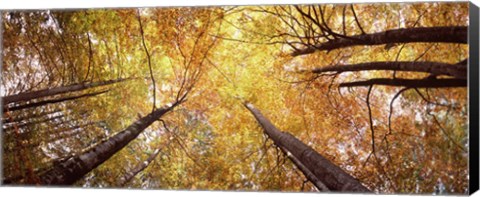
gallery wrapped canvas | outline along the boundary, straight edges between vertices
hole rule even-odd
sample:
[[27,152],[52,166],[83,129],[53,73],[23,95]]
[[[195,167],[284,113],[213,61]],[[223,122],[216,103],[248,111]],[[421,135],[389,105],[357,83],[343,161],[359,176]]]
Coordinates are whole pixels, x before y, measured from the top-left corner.
[[478,190],[478,7],[468,2],[324,3],[317,4],[200,6],[74,9],[2,10],[2,75],[1,79],[2,113],[2,184],[6,186],[42,187],[120,188],[174,190],[352,193],[390,194],[466,195]]

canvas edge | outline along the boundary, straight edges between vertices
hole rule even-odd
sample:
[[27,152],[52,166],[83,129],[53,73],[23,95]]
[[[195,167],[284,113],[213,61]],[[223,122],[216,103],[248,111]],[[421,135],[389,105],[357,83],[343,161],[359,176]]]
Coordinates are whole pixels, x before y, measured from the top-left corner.
[[469,9],[469,71],[469,85],[468,83],[469,90],[469,193],[470,195],[476,192],[479,188],[479,8],[474,3],[470,2]]

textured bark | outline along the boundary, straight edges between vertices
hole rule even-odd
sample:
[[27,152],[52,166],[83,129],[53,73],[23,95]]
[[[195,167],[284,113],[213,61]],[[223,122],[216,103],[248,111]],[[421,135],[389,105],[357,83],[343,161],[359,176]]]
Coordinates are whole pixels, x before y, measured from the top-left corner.
[[122,179],[119,185],[123,187],[124,186],[129,182],[139,173],[149,166],[149,165],[158,155],[161,152],[159,147],[159,149],[157,149],[148,157],[146,161],[139,163],[132,171],[127,173]]
[[377,33],[357,35],[346,38],[337,38],[330,41],[306,48],[297,50],[292,53],[292,56],[298,56],[313,53],[316,51],[329,51],[335,49],[360,45],[378,45],[385,44],[404,43],[427,42],[450,43],[456,43],[467,44],[468,27],[464,26],[453,26],[449,27],[429,27],[407,28],[395,29]]
[[103,86],[112,84],[124,81],[129,79],[117,79],[115,80],[111,80],[105,81],[95,82],[84,84],[76,84],[72,85],[53,88],[49,89],[45,89],[36,91],[21,93],[14,95],[7,96],[3,97],[3,105],[4,105],[15,102],[26,101],[38,98],[46,97],[47,96],[51,96],[64,93],[76,91],[83,90],[90,88]]
[[5,107],[4,111],[15,111],[25,109],[42,106],[44,105],[51,104],[59,103],[61,102],[73,100],[81,98],[94,96],[102,94],[107,92],[110,90],[106,90],[104,91],[99,92],[84,94],[80,95],[61,98],[55,99],[46,100],[38,102],[21,105],[12,107]]
[[[292,155],[320,181],[331,191],[354,192],[370,192],[370,190],[365,187],[357,180],[314,150],[290,134],[279,130],[251,104],[246,103],[245,106],[254,116],[265,132],[274,142],[278,146],[284,148]],[[306,174],[307,179],[310,176]]]
[[301,161],[290,153],[287,149],[281,146],[279,146],[283,153],[287,155],[287,156],[294,164],[305,176],[319,191],[325,191],[323,192],[330,191],[326,185],[322,182],[304,165],[303,165]]
[[372,62],[356,64],[348,65],[340,65],[330,66],[318,68],[312,70],[313,73],[334,72],[353,72],[358,71],[381,70],[402,71],[421,72],[430,73],[434,75],[446,75],[454,77],[460,79],[466,79],[467,75],[467,66],[463,64],[451,64],[436,62],[419,62],[399,61],[394,62]]
[[39,178],[40,182],[37,184],[44,185],[71,185],[81,178],[86,174],[104,162],[124,147],[133,140],[145,129],[155,121],[179,104],[181,103],[178,102],[169,107],[165,107],[157,109],[148,115],[138,120],[122,131],[110,138],[100,143],[88,150],[78,155],[73,156],[57,164],[50,170],[43,174]]
[[467,87],[467,79],[437,79],[433,78],[417,79],[402,79],[396,78],[398,79],[382,78],[374,78],[376,79],[371,79],[364,81],[348,82],[342,83],[338,86],[343,87],[352,87],[365,86],[378,85],[395,86],[399,86],[417,88],[437,88],[460,87]]

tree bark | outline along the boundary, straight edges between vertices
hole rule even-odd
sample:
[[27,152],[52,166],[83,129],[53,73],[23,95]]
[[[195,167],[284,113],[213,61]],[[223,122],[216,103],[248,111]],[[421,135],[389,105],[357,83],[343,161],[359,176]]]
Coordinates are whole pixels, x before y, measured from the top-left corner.
[[436,62],[421,62],[399,61],[393,61],[391,62],[370,62],[357,64],[345,65],[337,65],[318,68],[312,70],[313,73],[336,72],[353,72],[358,71],[381,70],[402,71],[421,72],[430,73],[434,75],[445,75],[454,77],[460,79],[466,79],[467,75],[467,66],[462,64],[451,64]]
[[57,164],[50,170],[43,174],[39,178],[40,182],[37,184],[44,185],[71,185],[81,178],[86,174],[104,162],[124,147],[133,140],[145,129],[155,121],[182,102],[177,102],[169,107],[167,106],[157,109],[148,115],[138,120],[122,131],[107,140],[102,142],[88,150],[78,155],[73,156],[66,160]]
[[325,192],[330,191],[326,185],[322,182],[304,165],[303,164],[299,159],[294,156],[285,148],[281,146],[279,146],[280,149],[294,164],[304,175],[319,191],[323,191]]
[[128,78],[124,79],[118,79],[105,81],[95,82],[84,84],[76,84],[72,85],[53,88],[49,89],[45,89],[36,91],[21,93],[14,95],[7,96],[3,97],[3,104],[4,106],[10,103],[24,101],[32,100],[33,99],[40,98],[48,96],[51,96],[64,93],[76,91],[83,90],[90,88],[108,85],[128,80]]
[[104,91],[98,92],[85,94],[76,96],[72,96],[63,98],[47,100],[38,102],[21,105],[17,106],[9,107],[5,107],[4,111],[15,111],[29,108],[43,106],[43,105],[52,104],[58,103],[66,101],[73,100],[81,98],[94,96],[108,92],[110,90],[106,90]]
[[341,83],[338,87],[352,87],[365,86],[378,85],[395,86],[399,86],[417,88],[438,88],[459,87],[467,87],[467,79],[437,79],[433,78],[417,79],[403,79],[395,78],[397,79],[383,78],[374,78],[376,79],[371,79],[364,81],[349,82]]
[[[354,192],[372,192],[364,186],[356,179],[347,173],[314,150],[290,134],[279,130],[251,104],[245,102],[245,107],[252,113],[265,132],[274,142],[278,146],[284,148],[297,159],[306,168],[331,191]],[[306,173],[307,178],[309,177]]]
[[467,44],[468,27],[464,26],[448,26],[446,27],[428,27],[404,28],[389,30],[382,32],[352,36],[348,38],[341,38],[341,37],[319,44],[306,48],[297,50],[292,53],[292,56],[298,56],[313,53],[316,51],[329,51],[335,49],[360,45],[379,45],[383,44],[406,43],[427,42],[450,43],[454,43]]

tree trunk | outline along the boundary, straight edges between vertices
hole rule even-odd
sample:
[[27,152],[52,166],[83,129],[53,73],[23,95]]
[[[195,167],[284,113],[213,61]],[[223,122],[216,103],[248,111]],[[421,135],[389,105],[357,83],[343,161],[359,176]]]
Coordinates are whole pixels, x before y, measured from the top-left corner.
[[4,112],[5,111],[15,111],[29,108],[43,106],[43,105],[52,104],[58,103],[66,101],[73,100],[85,97],[89,97],[94,96],[108,92],[110,90],[107,90],[103,91],[94,93],[90,93],[76,96],[72,96],[63,98],[47,100],[33,103],[26,104],[18,106],[8,107],[5,106]]
[[437,79],[433,78],[417,79],[402,79],[396,78],[398,79],[382,78],[374,78],[376,79],[371,79],[364,81],[348,82],[342,83],[338,86],[343,87],[354,87],[363,86],[380,85],[395,86],[399,86],[417,88],[436,88],[459,87],[467,87],[467,79]]
[[[36,124],[38,124],[51,121],[57,119],[63,118],[65,116],[62,114],[58,114],[60,115],[53,116],[49,118],[44,119],[30,122],[22,123],[16,125],[17,128],[20,128]],[[10,124],[3,129],[3,132],[7,132],[15,128],[15,125],[16,123],[12,124]]]
[[[328,189],[332,191],[355,192],[372,192],[362,185],[359,181],[348,174],[340,168],[322,156],[310,147],[306,145],[292,135],[286,132],[282,132],[279,130],[251,104],[245,102],[245,107],[252,113],[265,132],[274,142],[278,146],[284,148],[286,152],[292,155],[307,169],[315,176],[317,181],[321,181]],[[304,174],[307,178],[312,175]],[[299,170],[303,167],[299,166]],[[294,162],[297,166],[299,165]]]
[[335,49],[360,45],[376,45],[387,44],[404,43],[427,42],[454,43],[467,44],[468,27],[464,26],[450,26],[446,27],[429,27],[407,28],[395,29],[377,33],[357,35],[346,38],[338,38],[306,48],[297,50],[292,53],[292,56],[296,56],[308,54],[318,51],[329,51]]
[[4,125],[7,124],[17,123],[18,124],[24,121],[28,121],[27,120],[41,117],[45,116],[49,114],[52,114],[63,111],[60,109],[56,109],[52,111],[46,111],[34,114],[31,114],[19,117],[11,118],[4,118],[2,121]]
[[124,147],[131,141],[135,139],[140,133],[155,121],[159,119],[163,115],[182,102],[176,102],[175,104],[169,107],[167,106],[157,109],[148,115],[138,120],[122,131],[107,140],[102,142],[88,150],[78,155],[76,155],[56,165],[50,170],[43,174],[39,178],[40,182],[37,184],[44,185],[71,185],[81,178],[86,174],[104,162]]
[[10,103],[23,101],[27,101],[33,99],[49,96],[51,96],[64,93],[76,91],[83,90],[90,88],[108,85],[123,81],[128,80],[128,78],[126,79],[119,79],[104,81],[88,83],[89,84],[76,84],[72,85],[53,88],[49,89],[45,89],[36,91],[21,93],[14,95],[7,96],[3,97],[3,104],[4,106]]
[[451,64],[436,62],[417,62],[400,61],[396,62],[370,62],[357,64],[347,65],[337,65],[318,68],[312,70],[313,73],[334,72],[352,72],[357,71],[380,70],[402,71],[421,72],[430,73],[434,75],[446,75],[454,77],[460,79],[466,79],[467,75],[467,66],[462,64]]
[[[50,134],[50,138],[46,140],[33,139],[36,141],[32,141],[32,139],[31,133],[21,133],[17,136],[15,136],[15,140],[29,140],[29,143],[22,145],[31,150],[43,143],[46,145],[62,139],[69,138],[77,135],[83,131],[89,126],[94,124],[96,123],[86,123],[88,124],[79,125],[55,131],[54,131]],[[3,152],[11,152],[16,147],[5,147]]]
[[321,191],[325,192],[330,191],[326,185],[317,178],[313,172],[308,169],[301,161],[290,153],[285,147],[279,146],[280,149],[294,164],[304,175],[319,191]]

